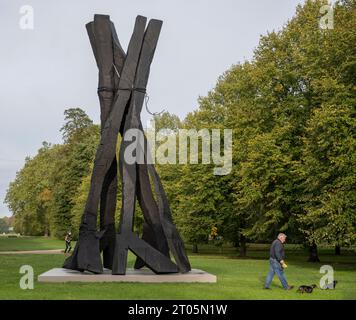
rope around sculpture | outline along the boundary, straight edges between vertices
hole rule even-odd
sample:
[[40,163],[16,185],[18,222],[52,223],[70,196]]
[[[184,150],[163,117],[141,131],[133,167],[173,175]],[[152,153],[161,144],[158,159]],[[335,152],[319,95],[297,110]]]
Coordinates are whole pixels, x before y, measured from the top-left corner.
[[[159,112],[151,112],[148,107],[149,96],[146,91],[146,89],[136,88],[120,88],[121,90],[125,90],[136,91],[134,90],[141,92],[145,94],[145,106],[146,110],[150,115],[154,116],[158,116],[165,112],[165,109]],[[113,65],[114,69],[118,77],[120,78],[120,75],[114,63]],[[100,89],[99,87],[98,91]]]

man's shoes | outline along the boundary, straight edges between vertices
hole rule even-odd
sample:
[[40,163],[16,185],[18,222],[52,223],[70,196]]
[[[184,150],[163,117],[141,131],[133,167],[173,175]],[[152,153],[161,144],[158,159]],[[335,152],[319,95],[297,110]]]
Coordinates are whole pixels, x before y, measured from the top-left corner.
[[287,290],[291,290],[295,287],[292,285],[287,285],[289,286],[285,289]]

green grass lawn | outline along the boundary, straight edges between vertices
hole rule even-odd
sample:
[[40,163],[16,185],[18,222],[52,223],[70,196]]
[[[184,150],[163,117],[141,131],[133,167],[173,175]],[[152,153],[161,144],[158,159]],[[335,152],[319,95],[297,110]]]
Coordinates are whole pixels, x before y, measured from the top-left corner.
[[20,251],[37,250],[64,249],[65,245],[64,244],[64,240],[60,240],[52,238],[44,237],[29,237],[9,238],[1,236],[0,239],[0,251]]
[[[36,255],[30,254],[0,255],[0,299],[161,299],[303,299],[356,299],[356,255],[352,251],[346,252],[340,256],[334,256],[331,251],[326,250],[320,254],[321,263],[306,263],[306,253],[297,246],[287,246],[287,261],[289,266],[286,272],[287,279],[290,283],[295,285],[319,283],[320,277],[319,269],[322,264],[332,264],[335,273],[335,277],[339,282],[335,290],[324,291],[316,288],[312,294],[300,294],[295,291],[283,291],[277,278],[275,278],[271,286],[272,290],[262,290],[263,282],[268,271],[268,245],[251,246],[247,258],[240,259],[236,257],[235,249],[226,247],[221,252],[213,247],[206,246],[201,249],[199,254],[190,254],[190,260],[193,268],[198,268],[217,275],[218,280],[216,284],[192,283],[188,284],[166,283],[161,284],[123,283],[68,283],[64,284],[42,283],[35,281],[34,290],[22,290],[19,286],[19,279],[23,275],[19,273],[20,266],[27,264],[33,266],[36,280],[38,275],[54,267],[61,267],[65,257],[61,255]],[[54,248],[55,242],[50,243],[45,239],[44,249]],[[0,237],[0,248],[5,251],[10,249],[5,245]],[[135,256],[130,255],[128,264],[132,265]],[[24,239],[10,239],[16,241],[24,241]],[[30,249],[38,249],[37,246]]]

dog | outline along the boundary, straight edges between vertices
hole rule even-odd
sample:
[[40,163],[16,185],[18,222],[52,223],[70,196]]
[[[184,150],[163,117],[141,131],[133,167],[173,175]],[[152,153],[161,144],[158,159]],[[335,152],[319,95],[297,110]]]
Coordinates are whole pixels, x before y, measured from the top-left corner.
[[309,285],[303,285],[299,286],[299,289],[298,287],[297,292],[304,293],[312,293],[313,291],[313,289],[317,287],[314,283],[313,285],[307,286]]

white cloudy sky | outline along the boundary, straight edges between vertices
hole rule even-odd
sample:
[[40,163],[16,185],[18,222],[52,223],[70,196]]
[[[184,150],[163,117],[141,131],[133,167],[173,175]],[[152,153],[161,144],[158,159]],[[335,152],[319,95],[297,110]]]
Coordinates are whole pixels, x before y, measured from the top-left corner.
[[[44,140],[54,143],[62,141],[58,130],[63,123],[63,112],[67,107],[81,106],[95,122],[99,122],[99,106],[96,93],[97,83],[97,69],[84,25],[91,20],[94,13],[109,14],[114,22],[122,45],[126,48],[132,31],[136,15],[140,14],[152,18],[162,19],[164,23],[152,67],[148,87],[148,93],[150,97],[150,110],[155,111],[166,110],[183,118],[190,111],[196,108],[198,95],[205,95],[214,85],[219,75],[233,64],[251,57],[261,34],[280,28],[290,18],[294,15],[296,5],[304,0],[215,0],[82,0],[78,1],[30,0],[0,0],[0,144],[0,216],[11,215],[3,202],[8,185],[23,164],[25,156],[33,156]],[[34,12],[34,30],[23,30],[19,27],[20,9],[22,5],[32,5]],[[142,115],[145,123],[150,116],[144,111]]]

